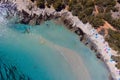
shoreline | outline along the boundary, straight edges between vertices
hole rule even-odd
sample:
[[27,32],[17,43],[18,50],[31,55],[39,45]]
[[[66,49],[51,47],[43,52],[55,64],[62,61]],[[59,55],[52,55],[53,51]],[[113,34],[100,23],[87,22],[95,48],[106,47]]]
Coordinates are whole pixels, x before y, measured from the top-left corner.
[[[75,72],[75,76],[77,77],[77,80],[91,80],[91,78],[89,72],[88,72],[86,67],[82,60],[81,56],[78,55],[77,52],[74,51],[59,45],[57,45],[41,37],[41,40],[46,42],[44,43],[46,44],[50,47],[55,48],[58,52],[59,50],[59,54],[63,56],[66,61],[67,61],[71,68],[73,72],[74,74]],[[85,76],[87,77],[82,77],[79,75]],[[81,66],[79,67],[75,68],[77,67],[75,66]],[[80,73],[83,72],[82,74]],[[82,70],[81,68],[82,66]]]
[[83,43],[88,44],[90,44],[91,47],[90,48],[94,49],[96,53],[97,53],[101,54],[103,61],[107,66],[110,72],[113,79],[115,80],[119,80],[120,78],[119,70],[115,67],[116,62],[111,59],[111,56],[116,54],[116,52],[110,48],[108,44],[104,39],[104,37],[99,34],[98,33],[89,23],[85,24],[84,24],[79,20],[77,16],[73,16],[72,13],[66,10],[62,10],[61,12],[56,12],[53,8],[49,8],[41,9],[34,7],[37,9],[31,10],[33,11],[27,9],[26,7],[27,3],[26,5],[23,5],[23,3],[25,4],[25,3],[20,1],[18,0],[15,1],[17,2],[12,1],[18,5],[18,10],[22,12],[23,9],[26,13],[27,13],[32,16],[35,14],[35,15],[40,16],[40,15],[43,17],[41,17],[43,20],[44,21],[48,19],[48,18],[51,19],[60,18],[64,21],[62,22],[69,26],[69,28],[72,28],[74,30],[75,29],[79,30],[76,32],[81,35],[82,34],[83,34],[82,38],[85,38],[81,40],[84,40]]

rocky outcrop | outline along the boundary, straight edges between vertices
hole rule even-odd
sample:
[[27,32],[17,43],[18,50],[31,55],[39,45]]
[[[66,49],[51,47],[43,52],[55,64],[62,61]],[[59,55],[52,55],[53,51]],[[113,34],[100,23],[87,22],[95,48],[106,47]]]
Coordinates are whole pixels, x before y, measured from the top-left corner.
[[17,7],[16,4],[13,3],[8,1],[2,0],[0,2],[0,16],[3,16],[4,18],[8,18],[12,16],[15,16],[17,11]]

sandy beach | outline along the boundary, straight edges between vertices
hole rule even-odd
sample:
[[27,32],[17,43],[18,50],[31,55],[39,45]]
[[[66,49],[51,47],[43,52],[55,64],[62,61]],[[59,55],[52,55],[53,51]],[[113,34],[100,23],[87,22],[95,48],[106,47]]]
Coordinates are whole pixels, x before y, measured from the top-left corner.
[[[80,56],[75,52],[66,48],[61,47],[59,46],[55,46],[57,50],[61,51],[60,52],[68,62],[71,66],[71,68],[72,68],[74,73],[75,73],[78,78],[78,80],[91,80],[90,76],[86,68],[86,67],[83,62]],[[79,77],[82,76],[84,77]]]
[[[66,60],[70,65],[72,70],[78,79],[79,80],[91,80],[91,78],[89,72],[88,72],[86,67],[84,63],[83,62],[82,58],[74,51],[71,50],[64,47],[59,46],[52,43],[48,41],[41,37],[40,40],[40,42],[41,44],[46,45],[57,50],[58,52],[59,50],[59,52]],[[43,43],[44,41],[44,44]],[[81,77],[82,76],[84,77]]]

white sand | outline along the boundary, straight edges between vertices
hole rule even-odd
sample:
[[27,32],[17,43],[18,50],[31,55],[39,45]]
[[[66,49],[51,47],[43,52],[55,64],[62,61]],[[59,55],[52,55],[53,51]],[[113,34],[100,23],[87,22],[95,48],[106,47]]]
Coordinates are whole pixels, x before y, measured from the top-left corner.
[[41,37],[40,38],[40,43],[44,45],[46,45],[50,47],[55,49],[60,52],[60,53],[66,60],[70,65],[71,68],[73,72],[76,76],[78,80],[91,80],[89,72],[88,72],[86,67],[83,62],[81,57],[75,52],[69,49],[56,45],[48,41]]
[[[81,57],[75,52],[66,48],[61,47],[59,46],[55,46],[56,49],[59,50],[62,55],[63,55],[70,65],[73,71],[76,75],[78,79],[79,80],[91,80],[90,76],[86,68],[86,67],[83,62]],[[81,78],[81,76],[82,76],[82,77]]]

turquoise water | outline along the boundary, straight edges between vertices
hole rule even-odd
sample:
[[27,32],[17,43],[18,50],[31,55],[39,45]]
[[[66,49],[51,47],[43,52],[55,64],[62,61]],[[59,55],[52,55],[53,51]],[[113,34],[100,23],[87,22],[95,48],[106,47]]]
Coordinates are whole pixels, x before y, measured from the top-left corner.
[[[8,68],[9,68],[10,65],[15,65],[18,70],[18,71],[16,74],[16,80],[20,80],[19,75],[17,75],[17,73],[22,74],[23,74],[28,77],[29,77],[30,80],[78,80],[78,78],[76,76],[67,60],[59,53],[61,52],[57,50],[53,47],[45,43],[47,42],[47,41],[51,43],[71,50],[76,52],[81,58],[82,59],[87,70],[91,78],[91,79],[88,80],[108,80],[108,74],[109,76],[107,69],[105,68],[103,63],[97,59],[96,58],[94,52],[93,52],[88,48],[81,43],[78,36],[71,32],[61,25],[56,24],[52,21],[46,21],[46,22],[38,26],[31,26],[20,24],[3,25],[0,26],[0,58],[1,64],[3,63],[7,65],[9,65]],[[24,29],[28,28],[30,29],[30,33],[26,33]],[[79,77],[83,77],[82,80],[86,80],[83,78],[86,77],[85,75]],[[28,80],[27,78],[25,79],[25,78],[22,80]],[[3,73],[4,77],[6,77],[5,73],[4,75]],[[7,80],[7,78],[4,78],[4,80]],[[15,80],[11,78],[10,80]],[[0,74],[2,72],[1,70]],[[81,69],[82,71],[82,66]]]

